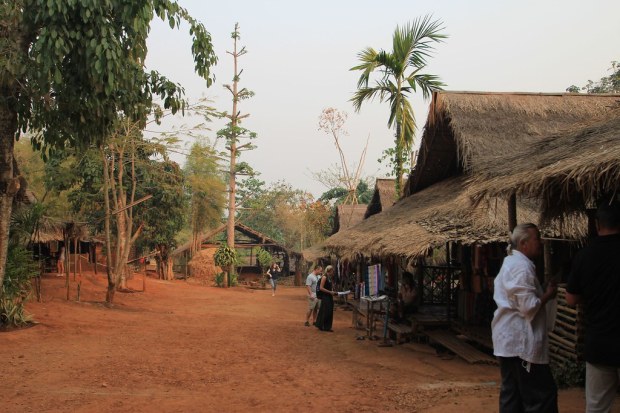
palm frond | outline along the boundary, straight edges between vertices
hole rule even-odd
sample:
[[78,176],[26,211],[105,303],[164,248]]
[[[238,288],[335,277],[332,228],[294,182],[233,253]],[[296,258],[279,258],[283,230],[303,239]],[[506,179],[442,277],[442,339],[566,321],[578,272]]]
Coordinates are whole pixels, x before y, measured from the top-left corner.
[[439,43],[449,37],[441,32],[445,29],[442,22],[438,20],[432,21],[430,15],[426,15],[424,18],[414,20],[408,27],[412,35],[411,51],[409,55],[409,64],[415,67],[422,67],[426,66],[426,58],[430,57],[434,49],[434,44]]
[[446,85],[440,80],[438,76],[429,74],[416,74],[413,76],[408,77],[407,81],[411,88],[416,92],[418,87],[422,92],[424,99],[428,99],[431,95],[433,91],[440,90]]
[[365,88],[360,88],[355,92],[353,97],[350,100],[353,104],[355,112],[359,112],[360,111],[362,103],[367,100],[371,100],[375,98],[375,96],[380,92],[376,89],[367,87]]
[[358,54],[358,58],[361,64],[353,67],[349,70],[361,70],[362,72],[358,81],[357,86],[358,88],[367,86],[369,82],[370,75],[377,67],[380,63],[377,62],[377,57],[378,53],[372,48],[368,47]]

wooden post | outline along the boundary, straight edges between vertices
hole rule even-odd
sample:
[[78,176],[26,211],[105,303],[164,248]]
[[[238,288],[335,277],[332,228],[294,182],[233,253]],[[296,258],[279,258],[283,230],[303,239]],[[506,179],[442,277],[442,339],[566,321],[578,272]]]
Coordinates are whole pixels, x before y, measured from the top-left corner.
[[78,273],[81,277],[82,273],[82,269],[81,250],[81,241],[78,239],[77,243],[78,253],[77,261],[78,265]]
[[[77,266],[77,262],[78,256],[77,258],[78,253],[77,248],[77,238],[76,236],[73,240],[74,248],[74,266],[73,271],[74,281],[76,280]],[[69,260],[69,265],[70,263],[70,258]],[[69,270],[70,272],[70,267]]]
[[552,240],[544,240],[543,245],[544,267],[544,281],[547,282],[552,278],[553,274],[551,273],[552,269],[551,267],[552,257]]
[[517,219],[516,198],[516,194],[512,193],[509,198],[508,201],[508,217],[509,231],[513,231],[517,224]]
[[586,213],[588,220],[588,238],[593,238],[597,236],[598,232],[596,226],[596,209],[588,209],[587,208]]
[[92,254],[94,265],[94,272],[96,276],[97,274],[97,244],[95,243],[90,243],[92,244],[91,247],[93,250],[93,256]]

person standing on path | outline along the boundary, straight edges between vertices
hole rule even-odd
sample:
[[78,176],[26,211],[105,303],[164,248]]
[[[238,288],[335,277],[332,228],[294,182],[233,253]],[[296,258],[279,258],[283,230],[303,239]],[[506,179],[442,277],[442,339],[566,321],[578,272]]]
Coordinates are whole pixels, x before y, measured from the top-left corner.
[[275,296],[277,281],[281,273],[281,270],[278,264],[274,262],[267,271],[267,275],[269,276],[269,281],[271,285],[272,291],[272,296]]
[[317,316],[318,308],[320,304],[316,294],[318,281],[318,276],[321,274],[322,268],[321,266],[316,266],[312,272],[307,276],[306,281],[307,296],[308,304],[308,308],[306,316],[305,326],[310,326],[310,319],[312,315],[312,323],[315,324]]
[[499,413],[535,412],[544,413],[558,413],[557,388],[549,366],[549,355],[546,304],[556,296],[557,286],[551,282],[544,292],[537,278],[533,260],[541,254],[542,246],[539,230],[534,224],[520,224],[515,227],[511,234],[508,253],[494,282],[494,299],[498,307],[491,324],[494,353],[499,359],[501,378],[501,385],[499,401]]
[[603,202],[597,209],[596,222],[598,236],[576,255],[568,280],[566,299],[569,305],[583,304],[585,323],[584,356],[586,363],[586,413],[610,412],[620,380],[620,261],[618,257],[620,253],[620,204]]
[[321,278],[319,290],[320,292],[319,299],[321,300],[321,304],[319,310],[316,321],[316,326],[319,330],[324,331],[332,332],[334,302],[333,297],[338,293],[332,290],[333,286],[333,278],[334,270],[333,266],[328,265],[325,270],[325,275]]
[[61,246],[58,254],[57,263],[57,274],[60,276],[64,274],[65,270],[65,265],[64,267],[65,259],[65,247]]

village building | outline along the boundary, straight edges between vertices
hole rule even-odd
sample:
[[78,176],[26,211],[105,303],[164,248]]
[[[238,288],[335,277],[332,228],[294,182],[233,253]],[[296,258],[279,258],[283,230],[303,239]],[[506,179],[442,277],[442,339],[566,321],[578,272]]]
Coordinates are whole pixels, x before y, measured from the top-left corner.
[[[583,137],[599,130],[601,140],[608,139],[608,146],[614,146],[613,133],[606,135],[602,131],[612,129],[620,96],[605,95],[457,92],[440,91],[434,93],[415,166],[405,187],[405,196],[389,210],[370,217],[353,227],[335,234],[324,242],[325,249],[341,259],[362,260],[369,266],[381,263],[379,285],[395,288],[403,270],[413,271],[417,277],[421,314],[427,308],[443,307],[443,311],[433,311],[438,323],[448,325],[484,345],[490,346],[490,321],[493,312],[492,283],[503,261],[508,232],[517,222],[534,222],[540,226],[545,240],[545,258],[537,265],[541,277],[562,276],[573,253],[589,232],[584,207],[599,194],[616,187],[618,158],[615,149],[599,154],[594,148],[599,143],[583,141]],[[599,169],[591,167],[599,156],[608,162]],[[556,192],[547,193],[549,180],[554,180]],[[594,122],[593,126],[577,132],[569,132]],[[576,171],[581,152],[586,155]]]
[[[295,275],[295,283],[299,285],[301,278],[301,272],[303,264],[300,253],[292,250],[282,245],[275,240],[239,222],[235,222],[235,248],[239,254],[240,262],[236,269],[239,282],[251,284],[259,283],[263,277],[263,271],[255,253],[256,248],[263,248],[271,254],[275,261],[281,263],[282,273],[285,277]],[[187,243],[174,250],[171,254],[173,261],[174,272],[189,277],[198,273],[206,273],[208,278],[212,278],[220,269],[215,267],[213,260],[213,255],[221,243],[226,231],[226,223],[221,225],[203,235],[200,241],[199,250],[195,258],[191,253],[191,242]],[[204,259],[198,259],[199,255],[204,254]]]

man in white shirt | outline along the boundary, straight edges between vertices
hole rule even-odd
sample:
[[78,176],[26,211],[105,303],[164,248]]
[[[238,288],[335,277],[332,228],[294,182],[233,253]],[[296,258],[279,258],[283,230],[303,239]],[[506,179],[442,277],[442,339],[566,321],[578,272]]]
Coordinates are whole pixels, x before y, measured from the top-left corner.
[[316,294],[316,288],[318,283],[319,277],[322,271],[322,266],[316,266],[312,272],[307,276],[306,281],[306,285],[308,301],[308,310],[307,310],[305,326],[310,326],[310,316],[312,316],[312,324],[316,323],[316,318],[319,306],[319,301]]
[[491,324],[494,353],[499,359],[502,381],[500,393],[500,413],[524,412],[557,412],[557,387],[551,373],[549,362],[547,320],[545,305],[556,296],[557,286],[551,282],[544,292],[537,278],[533,259],[541,255],[542,245],[538,228],[533,224],[520,224],[515,227],[511,234],[508,253],[494,282],[494,299],[498,307]]

